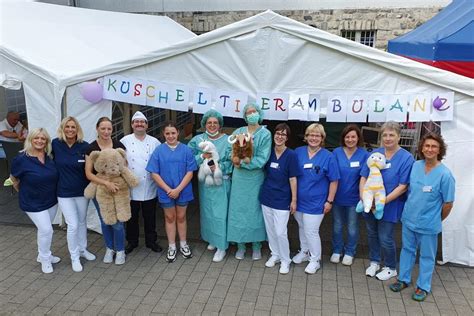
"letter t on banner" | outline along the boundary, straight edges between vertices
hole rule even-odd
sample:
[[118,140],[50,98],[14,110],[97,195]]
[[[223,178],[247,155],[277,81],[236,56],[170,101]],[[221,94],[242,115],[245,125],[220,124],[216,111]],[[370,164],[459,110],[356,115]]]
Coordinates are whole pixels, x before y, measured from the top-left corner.
[[328,122],[346,122],[347,110],[347,96],[343,95],[328,95],[327,107],[326,120]]

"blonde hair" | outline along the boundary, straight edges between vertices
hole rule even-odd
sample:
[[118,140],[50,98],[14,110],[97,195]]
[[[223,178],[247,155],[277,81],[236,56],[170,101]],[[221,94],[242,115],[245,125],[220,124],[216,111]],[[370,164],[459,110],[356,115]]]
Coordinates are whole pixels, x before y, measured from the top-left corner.
[[318,123],[312,123],[306,128],[305,133],[305,140],[306,142],[306,137],[311,133],[318,133],[322,136],[321,145],[322,146],[324,146],[325,142],[326,134],[323,125],[322,125]]
[[45,147],[44,150],[47,155],[51,158],[52,158],[51,151],[52,153],[51,139],[49,134],[46,129],[42,128],[35,128],[30,131],[29,132],[24,144],[24,149],[21,151],[24,152],[28,155],[32,155],[33,153],[33,147],[32,143],[33,139],[39,135],[39,134],[43,134],[45,137],[47,142]]
[[64,133],[64,129],[66,124],[70,121],[71,121],[75,122],[77,134],[76,141],[82,144],[84,136],[82,128],[77,119],[71,116],[66,116],[61,122],[59,126],[57,131],[58,139],[62,141],[66,141],[66,137]]

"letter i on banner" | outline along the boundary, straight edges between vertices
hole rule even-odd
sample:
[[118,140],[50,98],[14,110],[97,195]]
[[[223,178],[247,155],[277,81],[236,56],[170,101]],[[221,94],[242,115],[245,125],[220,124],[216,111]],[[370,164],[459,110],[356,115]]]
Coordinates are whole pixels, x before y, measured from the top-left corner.
[[289,107],[288,120],[298,120],[307,121],[308,119],[308,104],[309,96],[308,94],[298,95],[294,94],[290,94],[289,99]]
[[203,114],[204,113],[210,109],[211,109],[212,105],[212,96],[213,94],[211,89],[200,87],[194,87],[193,100],[192,99],[193,107],[193,113]]
[[408,99],[409,99],[407,95],[388,95],[387,98],[387,114],[386,119],[387,121],[391,120],[397,122],[407,122],[408,104]]
[[421,122],[430,120],[431,108],[432,107],[431,102],[431,94],[426,93],[424,94],[411,95],[409,101],[409,122]]
[[308,100],[308,121],[315,121],[315,122],[319,121],[321,109],[321,96],[318,94],[310,94]]
[[347,122],[367,122],[367,116],[368,98],[360,95],[350,95],[347,99]]
[[326,118],[327,122],[346,122],[347,112],[347,96],[343,95],[328,95],[327,107]]
[[387,96],[385,95],[371,95],[369,98],[369,109],[368,121],[371,122],[385,122],[386,120],[387,112],[388,108],[387,101]]
[[440,93],[432,93],[431,102],[431,121],[449,121],[453,120],[454,110],[454,92],[442,92]]

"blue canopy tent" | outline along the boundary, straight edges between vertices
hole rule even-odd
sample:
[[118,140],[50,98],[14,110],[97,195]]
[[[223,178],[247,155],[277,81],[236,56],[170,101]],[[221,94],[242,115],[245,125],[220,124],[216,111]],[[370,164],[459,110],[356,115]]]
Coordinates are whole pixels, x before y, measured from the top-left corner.
[[432,66],[450,71],[472,78],[474,78],[474,0],[452,0],[454,1],[441,11],[441,12],[419,27],[412,31],[388,42],[388,52],[406,57]]

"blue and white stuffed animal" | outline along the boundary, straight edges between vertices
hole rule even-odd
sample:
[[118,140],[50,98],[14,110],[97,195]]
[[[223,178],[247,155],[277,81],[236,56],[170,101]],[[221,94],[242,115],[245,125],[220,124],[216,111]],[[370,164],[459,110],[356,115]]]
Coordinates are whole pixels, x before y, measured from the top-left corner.
[[378,152],[376,152],[371,154],[367,160],[367,164],[370,170],[369,175],[363,189],[361,202],[360,200],[356,207],[356,212],[360,213],[363,211],[369,213],[372,207],[373,202],[375,199],[375,204],[374,217],[379,220],[383,217],[383,212],[386,199],[386,193],[381,172],[381,170],[385,168],[386,164],[386,159],[384,155]]
[[[208,141],[202,141],[198,145],[202,152],[211,154],[211,158],[207,159],[203,159],[203,161],[199,168],[198,177],[199,181],[204,182],[208,186],[212,186],[216,185],[217,186],[222,184],[222,176],[223,178],[222,172],[219,166],[219,155],[215,146],[212,142]],[[210,166],[215,165],[215,171],[212,173]]]

